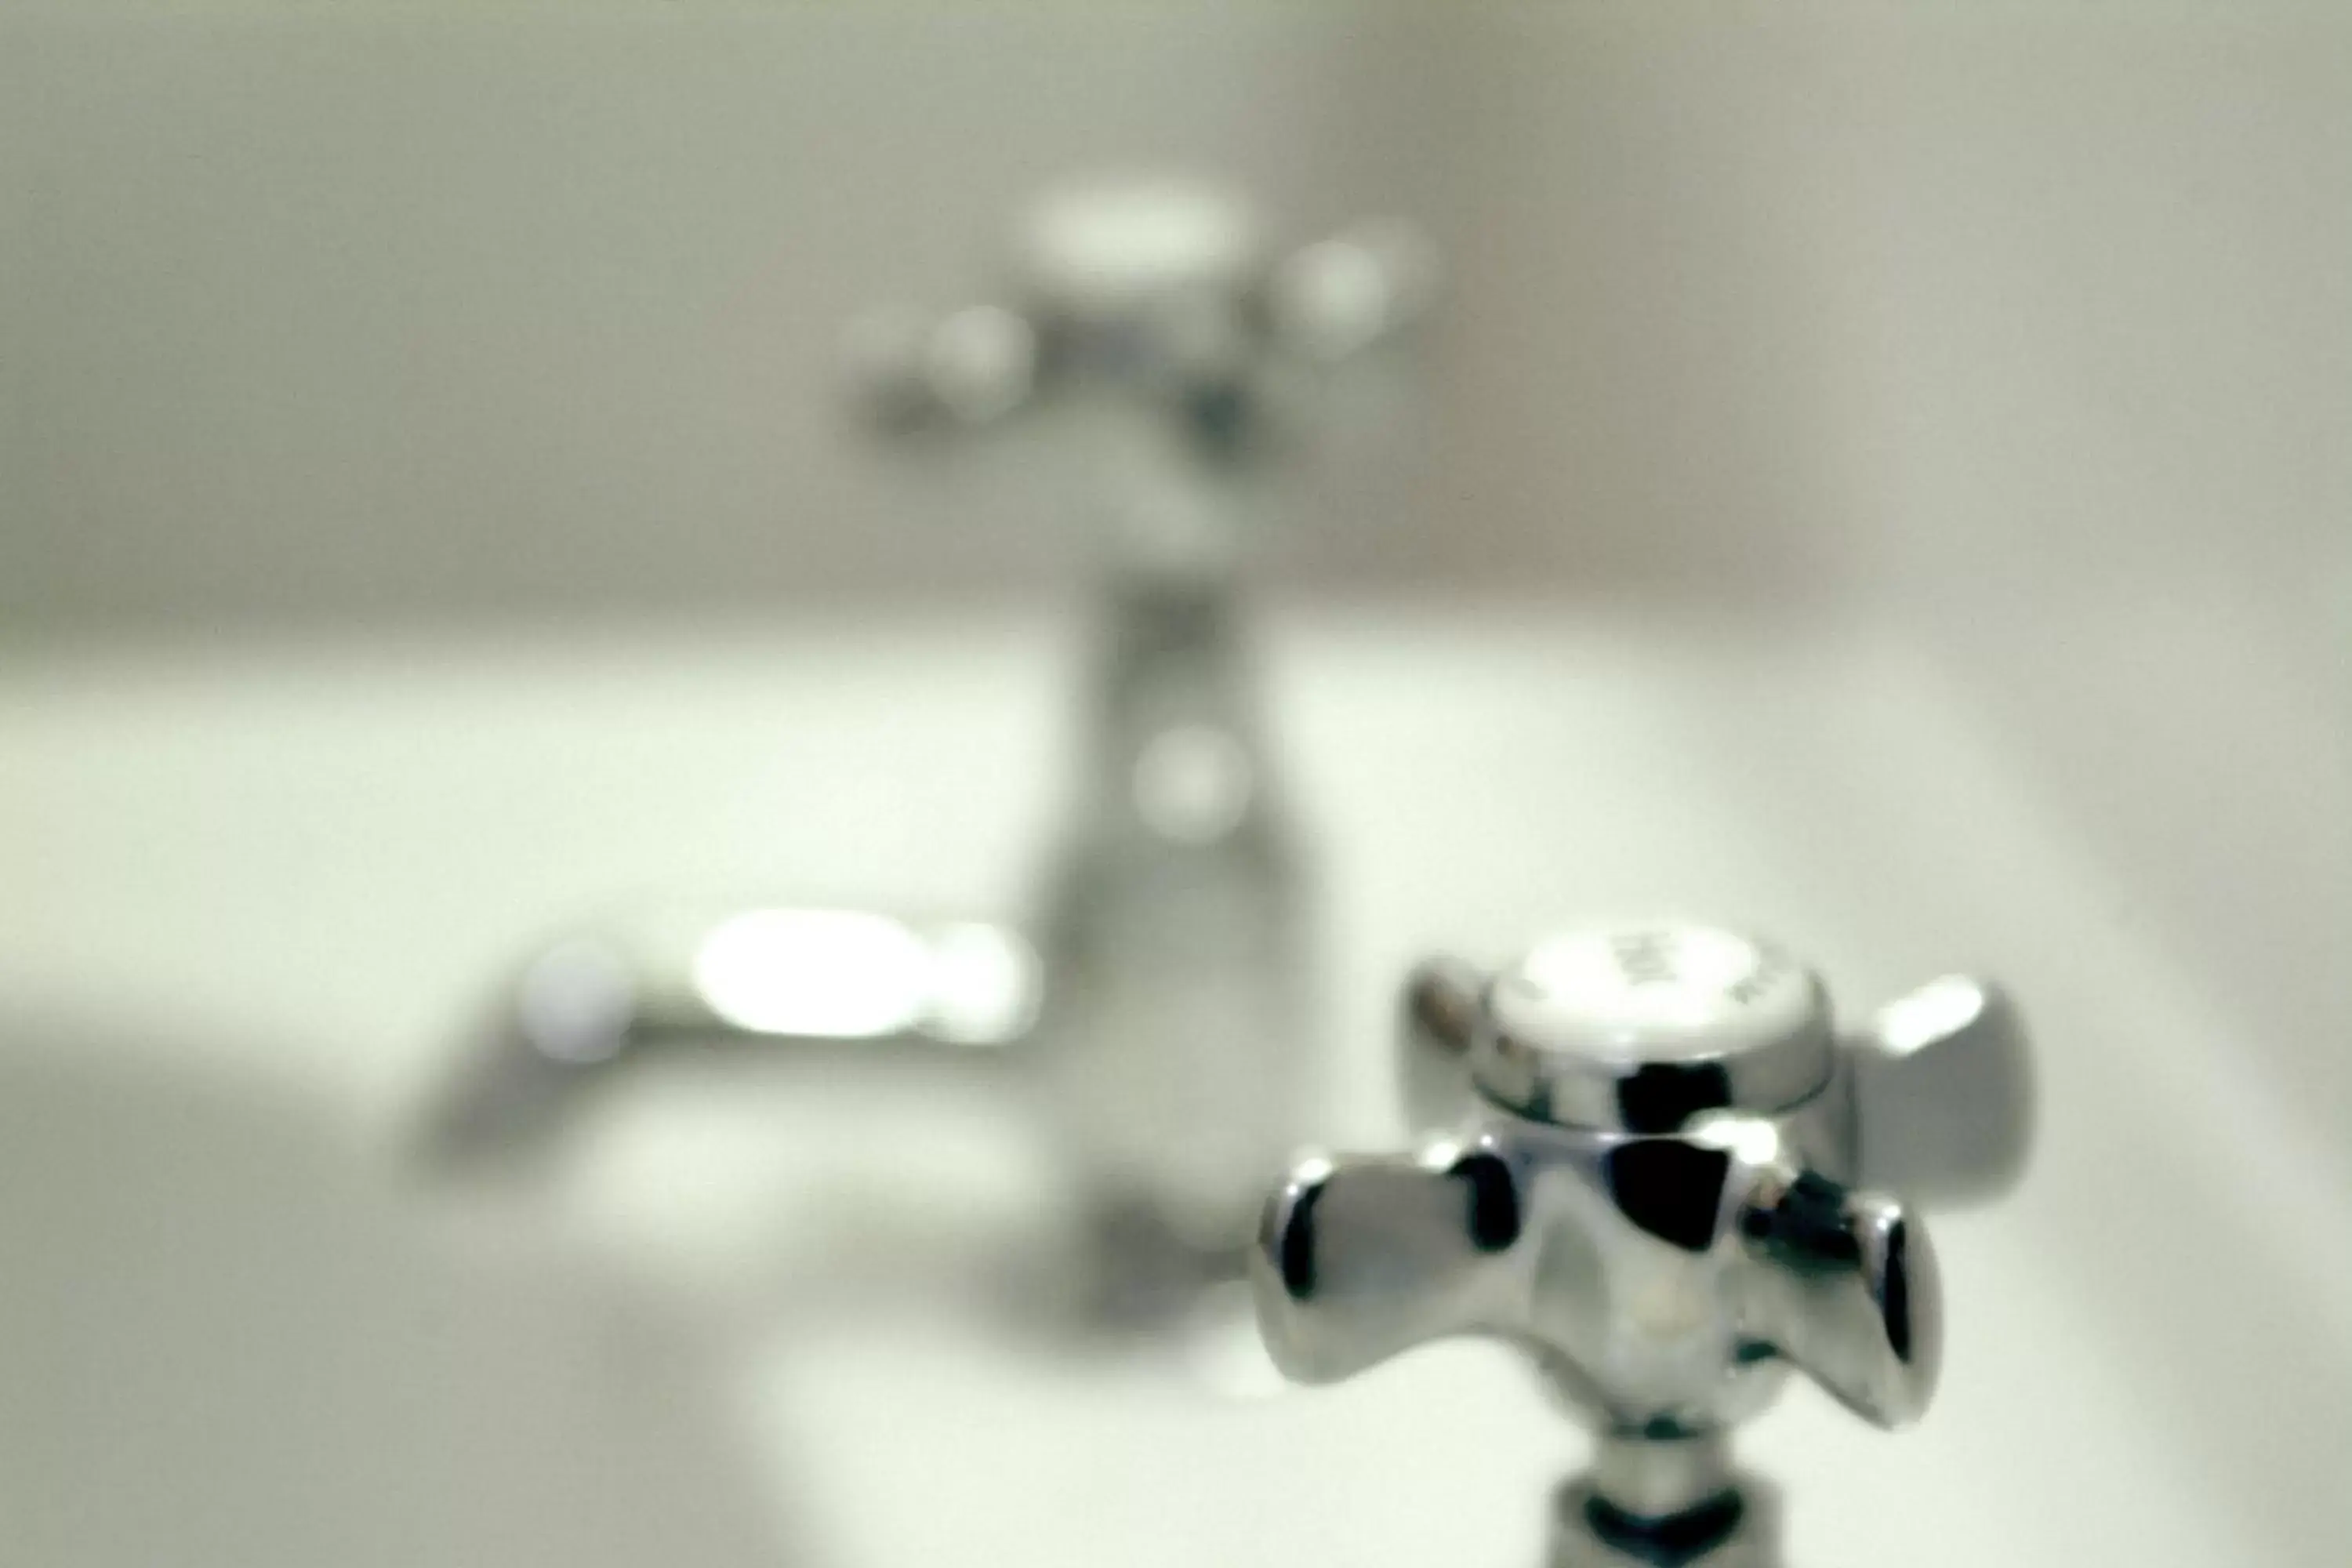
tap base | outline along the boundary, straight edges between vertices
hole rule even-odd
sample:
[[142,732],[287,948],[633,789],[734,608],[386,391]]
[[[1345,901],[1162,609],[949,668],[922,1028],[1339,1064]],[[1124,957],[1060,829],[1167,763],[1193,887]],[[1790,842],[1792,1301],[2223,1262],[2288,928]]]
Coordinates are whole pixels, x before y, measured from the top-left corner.
[[1723,1489],[1665,1515],[1649,1516],[1632,1512],[1604,1494],[1590,1471],[1569,1479],[1555,1494],[1547,1568],[1781,1568],[1778,1490],[1755,1477],[1738,1476]]

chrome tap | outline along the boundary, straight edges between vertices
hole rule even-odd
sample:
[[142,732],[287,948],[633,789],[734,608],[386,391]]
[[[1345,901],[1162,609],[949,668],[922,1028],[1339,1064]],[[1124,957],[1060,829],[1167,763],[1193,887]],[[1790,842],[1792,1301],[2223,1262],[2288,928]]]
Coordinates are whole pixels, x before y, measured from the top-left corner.
[[1595,1433],[1594,1462],[1556,1499],[1553,1560],[1559,1564],[1760,1563],[1775,1561],[1771,1491],[1731,1468],[1727,1435],[1770,1400],[1793,1366],[1865,1421],[1900,1427],[1926,1411],[1937,1380],[1944,1312],[1934,1254],[1913,1203],[1994,1195],[2020,1175],[2032,1123],[2026,1039],[2015,1012],[1996,988],[1964,977],[1937,980],[1842,1036],[1819,978],[1765,942],[1704,926],[1661,922],[1563,934],[1493,973],[1451,960],[1423,965],[1406,987],[1401,1066],[1412,1110],[1454,1125],[1410,1154],[1304,1158],[1266,1204],[1252,1273],[1262,1335],[1277,1367],[1297,1382],[1335,1382],[1435,1337],[1485,1333],[1524,1345],[1563,1408]]
[[1239,1274],[1262,1175],[1297,1142],[1307,1103],[1300,867],[1258,721],[1238,580],[1257,510],[1255,477],[1295,430],[1324,371],[1397,334],[1427,302],[1433,272],[1426,245],[1402,226],[1379,224],[1277,256],[1245,205],[1216,187],[1151,180],[1066,191],[1040,203],[1018,228],[1005,302],[864,322],[851,343],[860,405],[896,438],[936,438],[1019,422],[1067,421],[1072,442],[1098,462],[1094,501],[1108,523],[1072,826],[1031,911],[925,921],[886,911],[779,905],[659,927],[639,924],[571,937],[533,958],[499,1009],[495,1038],[437,1113],[437,1146],[455,1154],[515,1148],[562,1117],[583,1086],[675,1045],[724,1045],[788,1057],[904,1055],[1013,1077],[1065,1152],[1088,1226],[1083,1287],[1109,1315],[1151,1312],[1181,1286]]

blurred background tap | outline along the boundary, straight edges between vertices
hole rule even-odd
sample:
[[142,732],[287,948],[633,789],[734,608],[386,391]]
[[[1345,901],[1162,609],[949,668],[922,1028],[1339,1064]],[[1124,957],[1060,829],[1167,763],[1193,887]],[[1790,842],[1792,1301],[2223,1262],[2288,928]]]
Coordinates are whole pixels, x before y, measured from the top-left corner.
[[1033,908],[982,918],[924,920],[885,910],[781,901],[695,920],[630,920],[563,938],[524,963],[478,1050],[429,1115],[428,1146],[443,1163],[522,1153],[556,1128],[583,1090],[656,1054],[712,1047],[817,1067],[863,1056],[931,1059],[945,1072],[1003,1071],[1040,1110],[1040,1137],[1066,1162],[1085,1234],[1073,1287],[1087,1310],[1116,1319],[1180,1312],[1189,1289],[1238,1277],[1259,1177],[1306,1135],[1318,1057],[1307,875],[1264,722],[1244,591],[1246,564],[1272,518],[1260,482],[1268,466],[1297,461],[1320,388],[1360,355],[1391,346],[1424,311],[1436,286],[1433,247],[1402,221],[1370,223],[1285,251],[1245,200],[1213,181],[1141,176],[1074,182],[1038,199],[1014,226],[1003,300],[940,312],[879,311],[852,326],[845,353],[859,411],[896,444],[991,441],[1003,426],[1035,424],[1029,454],[1078,476],[1077,546],[1093,558],[1092,631],[1062,827]]

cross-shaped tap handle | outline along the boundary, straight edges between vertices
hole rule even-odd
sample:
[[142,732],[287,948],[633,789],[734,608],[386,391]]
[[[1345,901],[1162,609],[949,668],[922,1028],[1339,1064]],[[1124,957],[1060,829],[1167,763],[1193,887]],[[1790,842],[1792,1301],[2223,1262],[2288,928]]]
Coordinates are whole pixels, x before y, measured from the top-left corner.
[[[1872,1423],[1898,1426],[1924,1412],[1937,1378],[1943,1306],[1933,1252],[1910,1200],[1990,1194],[2018,1174],[2031,1121],[2024,1037],[2012,1010],[1990,986],[1955,978],[1937,982],[1841,1037],[1819,977],[1762,942],[1700,925],[1657,923],[1565,934],[1493,973],[1449,961],[1423,966],[1407,988],[1403,1048],[1409,1099],[1423,1112],[1449,1096],[1471,1108],[1457,1128],[1403,1155],[1307,1157],[1288,1174],[1265,1208],[1255,1279],[1262,1331],[1277,1366],[1300,1382],[1332,1382],[1435,1338],[1486,1333],[1527,1345],[1558,1394],[1601,1433],[1605,1453],[1652,1456],[1596,1468],[1596,1477],[1674,1475],[1666,1492],[1600,1499],[1630,1519],[1661,1520],[1728,1492],[1719,1435],[1762,1406],[1792,1366]],[[1664,1467],[1654,1455],[1696,1442],[1717,1459]]]
[[1003,298],[937,314],[897,310],[870,317],[852,337],[852,367],[866,406],[885,426],[905,429],[993,426],[1017,411],[1106,390],[1165,409],[1199,438],[1225,445],[1256,434],[1268,404],[1302,372],[1344,361],[1400,332],[1423,312],[1435,286],[1434,250],[1418,230],[1397,221],[1369,222],[1286,253],[1275,247],[1249,204],[1219,184],[1160,178],[1076,184],[1043,196],[1014,225]]

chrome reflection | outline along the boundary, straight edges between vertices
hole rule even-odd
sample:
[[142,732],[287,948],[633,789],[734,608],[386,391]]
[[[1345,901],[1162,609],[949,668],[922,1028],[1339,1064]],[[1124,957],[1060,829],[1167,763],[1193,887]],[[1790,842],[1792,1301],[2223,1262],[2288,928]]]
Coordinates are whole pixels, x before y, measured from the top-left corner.
[[583,1068],[612,1059],[625,1048],[635,1016],[636,988],[626,957],[603,942],[582,939],[562,942],[529,963],[518,986],[516,1005],[520,1034],[543,1058]]
[[[1406,986],[1399,1060],[1419,1103],[1466,1107],[1468,1121],[1405,1153],[1304,1157],[1267,1198],[1252,1271],[1261,1331],[1276,1366],[1297,1382],[1336,1382],[1437,1338],[1489,1335],[1529,1349],[1560,1404],[1596,1431],[1595,1465],[1563,1490],[1555,1563],[1753,1563],[1772,1551],[1768,1497],[1730,1468],[1727,1434],[1766,1406],[1793,1368],[1865,1421],[1897,1427],[1924,1415],[1940,1374],[1944,1305],[1936,1257],[1913,1202],[1998,1189],[2016,1178],[2030,1118],[2021,1027],[1991,986],[1941,980],[1884,1012],[1869,1029],[1838,1039],[1819,979],[1764,944],[1712,929],[1664,922],[1568,935],[1490,975],[1452,960],[1422,965]],[[1889,1130],[1923,1181],[1901,1198],[1848,1184]]]
[[1229,837],[1244,824],[1256,786],[1256,769],[1249,750],[1231,730],[1207,723],[1172,726],[1144,743],[1133,770],[1133,811],[1146,827],[1167,839],[1185,844],[1209,845]]
[[1020,934],[1002,926],[969,921],[925,931],[887,916],[858,910],[776,908],[748,910],[725,920],[702,938],[692,961],[693,984],[702,1005],[718,1021],[756,1034],[818,1039],[870,1039],[913,1032],[973,1046],[1003,1045],[1024,1034],[1038,1014],[1041,968],[1035,951]]

